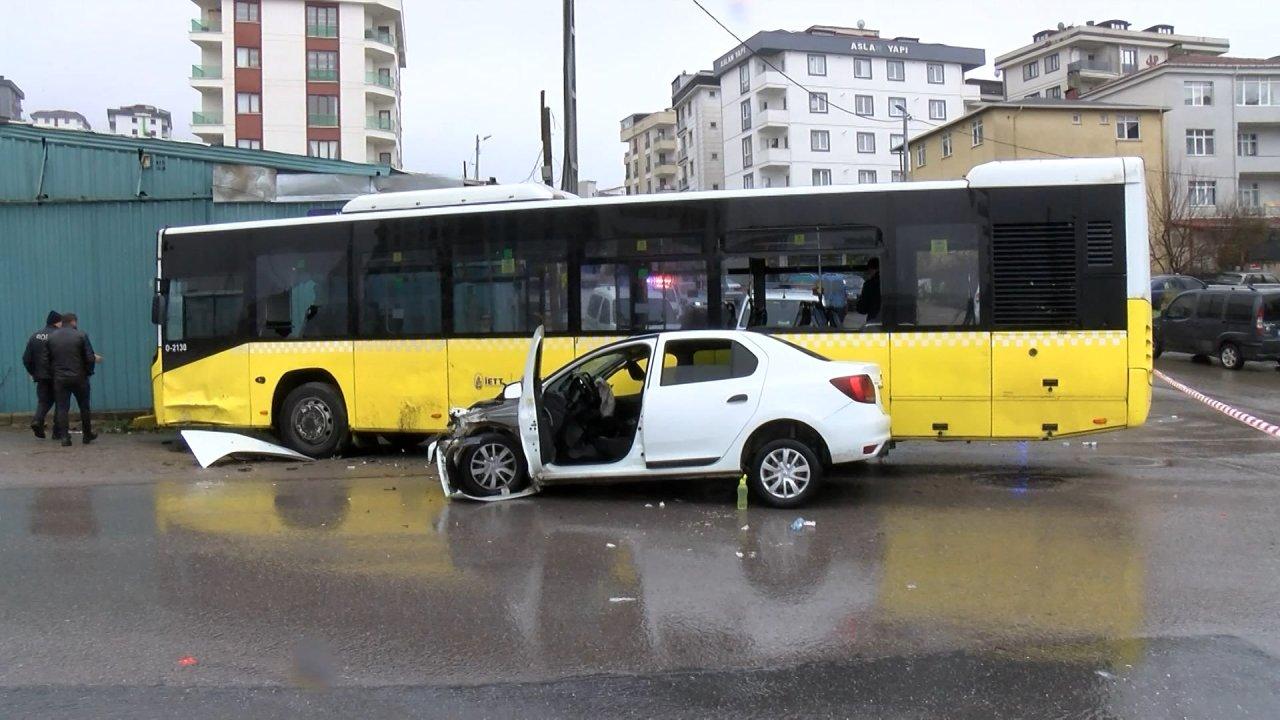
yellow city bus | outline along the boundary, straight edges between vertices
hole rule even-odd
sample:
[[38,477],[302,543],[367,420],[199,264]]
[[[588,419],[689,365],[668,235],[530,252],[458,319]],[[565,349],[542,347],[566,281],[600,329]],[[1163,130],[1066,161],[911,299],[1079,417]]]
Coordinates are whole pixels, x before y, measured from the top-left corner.
[[531,332],[545,326],[544,362],[549,370],[620,336],[666,329],[744,326],[781,336],[831,358],[875,361],[883,370],[883,395],[896,439],[1050,438],[1141,425],[1150,406],[1152,353],[1146,202],[1142,163],[1136,157],[998,162],[976,167],[961,181],[725,191],[579,199],[537,185],[491,186],[357,197],[334,216],[166,229],[159,233],[157,291],[152,313],[160,334],[152,375],[156,422],[160,425],[272,429],[285,444],[314,457],[332,454],[354,433],[378,434],[409,444],[446,428],[450,409],[495,396],[504,384],[519,379]]

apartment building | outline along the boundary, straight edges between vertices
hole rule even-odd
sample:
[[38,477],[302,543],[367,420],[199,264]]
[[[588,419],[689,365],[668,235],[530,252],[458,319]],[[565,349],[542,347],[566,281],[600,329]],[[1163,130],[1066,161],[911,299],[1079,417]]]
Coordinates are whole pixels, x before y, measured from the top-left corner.
[[107,109],[109,129],[112,134],[135,137],[146,137],[170,139],[173,130],[170,112],[153,106],[139,104]]
[[1088,101],[1163,105],[1171,109],[1165,116],[1165,156],[1175,192],[1186,193],[1188,215],[1211,218],[1236,209],[1280,219],[1280,56],[1267,60],[1210,55],[1183,55],[1112,82],[1081,96]]
[[91,131],[92,127],[86,118],[78,111],[60,110],[46,110],[31,112],[30,117],[31,121],[35,126],[84,131]]
[[778,187],[901,181],[900,162],[904,114],[911,136],[965,113],[965,98],[975,92],[964,83],[964,73],[985,64],[984,50],[927,43],[909,37],[881,38],[877,30],[814,26],[802,32],[774,31],[759,32],[715,61],[713,71],[719,80],[723,121],[725,188]]
[[1133,30],[1126,20],[1114,19],[1100,22],[1089,21],[1083,26],[1070,26],[1060,23],[1056,29],[1043,30],[1033,35],[1032,43],[996,57],[995,66],[1005,83],[1005,99],[1014,100],[1032,97],[1061,98],[1083,94],[1101,85],[1164,62],[1172,55],[1191,53],[1206,55],[1222,55],[1230,49],[1228,39],[1177,34],[1173,25],[1157,24],[1142,30]]
[[400,74],[406,63],[401,0],[333,0],[325,3],[302,0],[193,0],[199,13],[191,23],[190,40],[200,49],[199,63],[192,67],[190,82],[201,98],[192,118],[192,132],[206,143],[402,167],[402,142]]
[[25,99],[25,95],[13,80],[0,76],[0,120],[22,120],[23,113],[21,100]]
[[678,167],[677,163],[678,147],[676,136],[676,118],[674,110],[663,110],[658,112],[633,114],[621,121],[620,140],[627,145],[624,156],[624,187],[627,195],[677,191]]
[[678,152],[677,161],[679,172],[677,185],[679,190],[718,190],[724,187],[723,139],[719,81],[713,72],[704,70],[693,74],[682,73],[672,82],[672,107],[675,114]]

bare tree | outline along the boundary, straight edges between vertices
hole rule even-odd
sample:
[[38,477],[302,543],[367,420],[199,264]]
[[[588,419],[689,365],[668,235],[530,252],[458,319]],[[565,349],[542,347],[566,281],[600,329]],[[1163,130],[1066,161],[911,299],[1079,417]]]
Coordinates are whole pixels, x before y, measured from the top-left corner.
[[1251,256],[1267,239],[1269,227],[1265,218],[1257,208],[1240,204],[1238,196],[1233,203],[1225,205],[1213,223],[1209,235],[1212,239],[1215,252],[1215,259],[1219,269],[1233,269],[1246,267]]
[[1211,244],[1206,242],[1198,229],[1199,222],[1190,202],[1189,188],[1194,176],[1180,171],[1180,166],[1171,164],[1164,172],[1149,170],[1147,187],[1149,203],[1150,231],[1149,241],[1152,266],[1162,274],[1188,274],[1212,270],[1216,260]]

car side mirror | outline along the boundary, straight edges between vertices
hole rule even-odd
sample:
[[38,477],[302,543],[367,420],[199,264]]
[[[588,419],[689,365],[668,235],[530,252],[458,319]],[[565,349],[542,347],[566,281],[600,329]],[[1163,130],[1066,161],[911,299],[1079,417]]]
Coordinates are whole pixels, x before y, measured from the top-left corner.
[[157,292],[153,297],[151,309],[151,320],[154,325],[162,325],[167,314],[167,296]]
[[522,387],[520,382],[512,382],[504,386],[501,395],[502,399],[519,399],[522,395]]

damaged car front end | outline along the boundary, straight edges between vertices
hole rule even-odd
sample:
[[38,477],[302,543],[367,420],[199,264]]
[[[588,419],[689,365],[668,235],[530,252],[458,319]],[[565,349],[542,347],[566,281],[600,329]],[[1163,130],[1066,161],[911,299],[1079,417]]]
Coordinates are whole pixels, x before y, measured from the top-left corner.
[[458,408],[451,411],[447,433],[429,445],[428,456],[436,464],[445,497],[489,502],[533,495],[540,489],[538,483],[530,478],[518,437],[518,406],[522,384],[516,382],[506,385],[496,398],[477,402],[468,408]]

